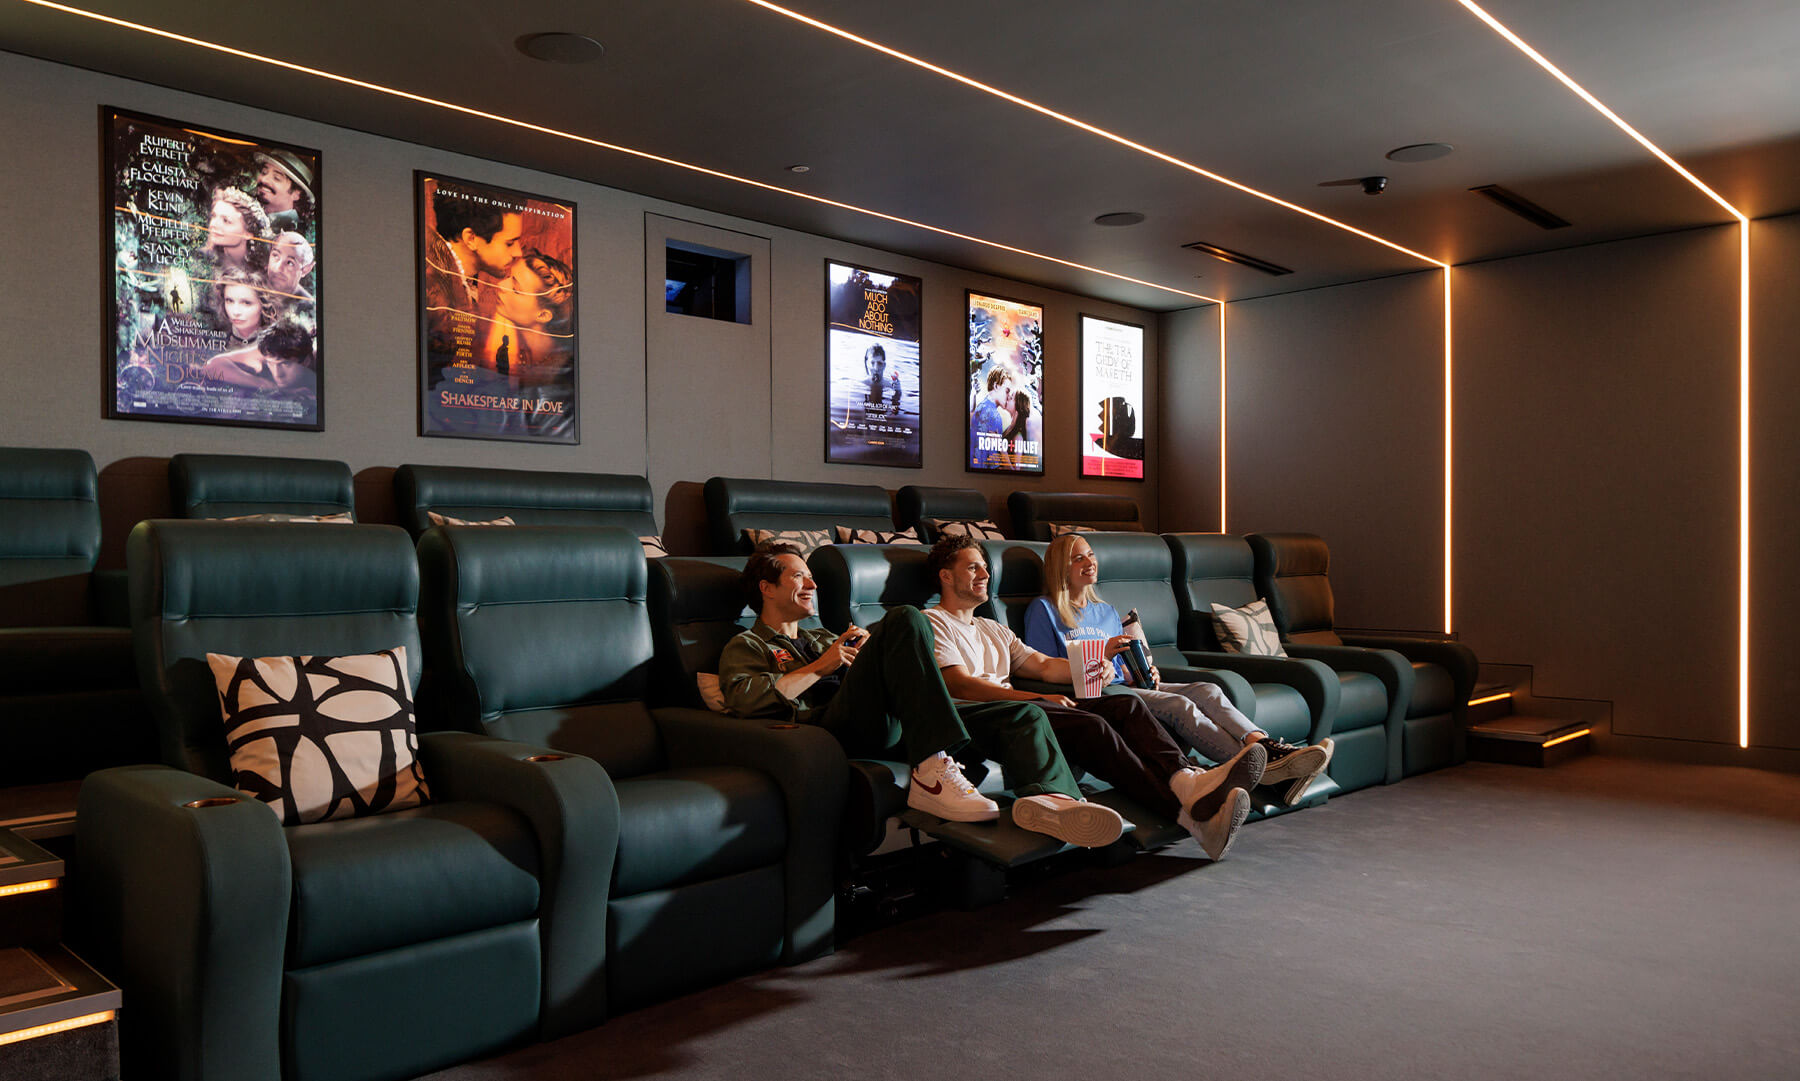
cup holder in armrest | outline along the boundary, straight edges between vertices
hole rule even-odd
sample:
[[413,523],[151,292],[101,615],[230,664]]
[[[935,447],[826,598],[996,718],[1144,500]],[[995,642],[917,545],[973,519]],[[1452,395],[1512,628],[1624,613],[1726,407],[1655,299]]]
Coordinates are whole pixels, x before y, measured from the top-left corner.
[[209,797],[186,802],[181,806],[191,809],[200,809],[230,805],[242,802],[238,797]]
[[546,753],[526,757],[524,761],[535,763],[540,763],[560,761],[568,759],[570,755],[555,753]]

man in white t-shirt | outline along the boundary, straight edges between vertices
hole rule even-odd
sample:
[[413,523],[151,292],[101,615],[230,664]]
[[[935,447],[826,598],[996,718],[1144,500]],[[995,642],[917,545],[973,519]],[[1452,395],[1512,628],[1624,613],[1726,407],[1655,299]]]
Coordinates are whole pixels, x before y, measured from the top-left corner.
[[989,572],[980,546],[967,536],[946,536],[933,547],[927,564],[940,585],[940,603],[925,612],[934,636],[934,654],[950,694],[959,699],[978,701],[1031,701],[1043,709],[1068,760],[1190,831],[1211,859],[1223,857],[1249,812],[1249,791],[1260,779],[1267,753],[1254,743],[1215,769],[1201,771],[1135,695],[1105,695],[1076,701],[1062,694],[1028,692],[1011,686],[1012,677],[1055,683],[1075,682],[1068,658],[1051,658],[1029,647],[1002,623],[973,614],[988,598]]

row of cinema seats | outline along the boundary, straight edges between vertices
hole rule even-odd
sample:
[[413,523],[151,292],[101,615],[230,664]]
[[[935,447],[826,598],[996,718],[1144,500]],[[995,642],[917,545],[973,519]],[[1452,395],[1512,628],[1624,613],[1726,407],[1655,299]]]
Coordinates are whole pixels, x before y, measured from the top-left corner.
[[[1009,825],[948,824],[906,810],[899,756],[849,763],[825,733],[705,713],[695,682],[749,618],[736,583],[743,556],[644,558],[639,520],[592,526],[421,529],[416,548],[394,528],[165,521],[140,524],[128,546],[137,671],[161,736],[161,763],[99,772],[82,789],[73,934],[126,993],[124,1052],[146,1076],[337,1078],[412,1075],[529,1038],[561,1035],[643,1002],[831,949],[836,891],[899,816],[971,865],[1002,869],[1054,855],[1062,846]],[[1455,760],[1427,752],[1439,729],[1457,730],[1466,686],[1446,703],[1419,690],[1464,683],[1461,660],[1441,679],[1418,663],[1338,647],[1288,662],[1207,654],[1206,597],[1238,605],[1265,564],[1277,612],[1300,634],[1330,633],[1329,584],[1302,559],[1312,542],[1267,537],[1267,554],[1240,537],[1093,533],[1108,599],[1141,609],[1165,675],[1218,681],[1259,723],[1287,739],[1339,738],[1339,760],[1305,802]],[[377,817],[284,828],[233,790],[206,653],[339,655],[405,644],[418,698],[422,758],[434,803]],[[836,544],[811,554],[826,626],[873,622],[886,607],[932,599],[920,547]],[[706,488],[720,539],[776,524],[833,519],[875,503],[860,486],[714,480]],[[1041,542],[987,541],[994,617],[1016,621],[1041,587]],[[518,476],[482,498],[448,474],[406,469],[440,512],[475,520],[544,503]],[[318,513],[295,487],[231,488],[189,458],[185,491],[245,513]],[[1153,847],[1186,834],[1093,784],[1137,826],[1120,847]],[[981,787],[1005,797],[992,770]]]
[[[102,517],[95,465],[85,450],[0,448],[0,503],[7,511],[0,533],[0,788],[65,785],[100,767],[158,759],[131,662],[124,572],[95,569],[102,546]],[[652,492],[644,476],[403,464],[392,474],[396,518],[416,541],[435,520],[488,521],[504,517],[520,525],[612,526],[646,539],[646,551],[661,550]],[[969,490],[907,486],[892,501],[881,487],[714,478],[705,485],[715,553],[745,553],[744,522],[763,528],[916,528],[931,539],[930,517],[980,521],[990,515],[985,495]],[[297,516],[356,521],[357,492],[351,469],[342,461],[180,453],[168,462],[168,502],[174,517],[192,519]],[[1137,508],[1130,500],[1077,494],[1014,493],[1013,517],[1026,531],[1047,534],[1047,515],[1088,524],[1136,524]]]

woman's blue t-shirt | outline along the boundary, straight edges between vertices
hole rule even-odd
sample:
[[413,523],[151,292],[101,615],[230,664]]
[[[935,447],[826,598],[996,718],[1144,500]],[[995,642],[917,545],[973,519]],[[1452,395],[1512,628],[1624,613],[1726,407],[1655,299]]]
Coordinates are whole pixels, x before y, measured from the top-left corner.
[[[1073,628],[1066,628],[1048,597],[1038,597],[1028,608],[1025,620],[1024,642],[1032,648],[1051,657],[1068,657],[1066,642],[1093,639],[1107,640],[1124,634],[1121,618],[1114,607],[1104,601],[1094,601],[1079,611],[1080,623]],[[1121,658],[1113,657],[1114,676],[1108,683],[1124,682],[1126,678]]]

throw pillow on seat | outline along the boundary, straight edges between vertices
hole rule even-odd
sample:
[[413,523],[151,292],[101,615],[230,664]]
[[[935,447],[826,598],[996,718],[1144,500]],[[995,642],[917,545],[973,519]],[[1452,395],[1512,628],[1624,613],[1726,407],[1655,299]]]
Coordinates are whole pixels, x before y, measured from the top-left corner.
[[745,529],[743,534],[753,548],[767,542],[780,542],[793,544],[798,548],[803,559],[819,548],[833,543],[832,531],[827,529],[793,529],[789,530]]
[[945,536],[964,535],[977,539],[1005,540],[1005,535],[992,520],[965,520],[927,519],[925,523],[933,534],[939,537]]
[[1214,602],[1211,607],[1214,630],[1225,652],[1259,656],[1283,657],[1287,656],[1266,600],[1259,599],[1241,608],[1233,608]]
[[836,544],[897,544],[918,545],[922,543],[914,532],[910,529],[895,531],[884,531],[872,529],[863,529],[840,525],[835,528]]
[[271,806],[286,825],[364,816],[426,803],[430,795],[419,765],[416,725],[405,647],[370,654],[344,657],[294,657],[246,658],[210,653],[206,654],[220,697],[235,788]]

